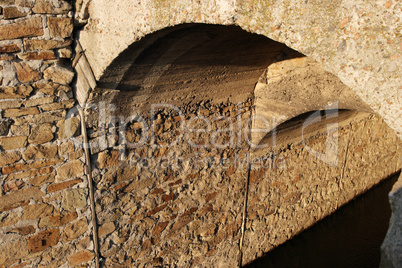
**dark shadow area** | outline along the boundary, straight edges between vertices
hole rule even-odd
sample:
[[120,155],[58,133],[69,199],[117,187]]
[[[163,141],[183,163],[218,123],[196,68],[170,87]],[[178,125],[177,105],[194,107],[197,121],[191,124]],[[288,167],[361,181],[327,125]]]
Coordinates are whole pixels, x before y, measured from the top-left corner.
[[360,196],[341,208],[333,214],[325,218],[309,229],[303,232],[291,240],[269,252],[263,257],[243,267],[246,268],[262,268],[301,267],[305,268],[318,267],[316,268],[329,267],[355,268],[362,267],[378,267],[380,262],[380,247],[385,237],[388,228],[391,211],[388,199],[388,195],[400,174],[400,170],[364,194]]

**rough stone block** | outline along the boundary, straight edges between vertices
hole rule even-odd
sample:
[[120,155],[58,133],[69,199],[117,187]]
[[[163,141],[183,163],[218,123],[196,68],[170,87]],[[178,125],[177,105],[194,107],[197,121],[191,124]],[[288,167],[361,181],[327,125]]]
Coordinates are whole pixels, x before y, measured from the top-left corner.
[[50,205],[46,204],[36,204],[32,205],[29,205],[24,207],[23,211],[22,220],[35,219],[37,219],[51,215],[53,213],[54,207]]
[[46,217],[41,218],[39,222],[39,228],[50,228],[57,227],[65,225],[70,222],[77,218],[78,216],[76,212],[73,212],[71,213],[59,215],[54,215]]
[[91,261],[94,257],[94,254],[91,252],[87,250],[83,250],[85,251],[78,252],[68,257],[69,263],[70,266],[74,266]]
[[[54,182],[55,178],[55,175],[53,174],[46,174],[44,175],[36,176],[28,181],[35,186],[40,186],[45,184],[48,183]],[[46,170],[51,168],[44,168],[46,169],[40,169],[42,170]],[[53,169],[52,167],[51,169]]]
[[[68,2],[64,1],[53,1],[41,0],[37,0],[32,10],[34,13],[41,14],[66,14],[70,11],[72,7],[71,6]],[[54,4],[57,3],[57,5]]]
[[115,224],[113,222],[109,222],[100,226],[98,232],[99,237],[103,237],[113,232],[116,228]]
[[29,134],[29,129],[30,131],[29,125],[14,125],[10,127],[11,131],[11,134],[12,132],[13,136],[28,136]]
[[82,179],[76,179],[72,180],[60,183],[54,184],[49,185],[47,188],[47,193],[50,193],[63,190],[69,188],[70,188],[75,185],[82,182]]
[[44,32],[42,24],[42,19],[39,17],[35,17],[24,20],[16,22],[10,24],[6,24],[0,25],[0,40],[8,40],[26,37],[43,36]]
[[59,241],[60,233],[59,229],[51,229],[41,232],[34,236],[27,238],[28,245],[28,249],[30,253],[33,253],[41,251],[49,247],[56,245]]
[[30,52],[19,54],[18,53],[18,58],[20,58],[22,60],[51,60],[56,59],[56,57],[54,51],[50,51],[52,50],[48,51]]
[[6,7],[4,8],[3,9],[3,13],[4,19],[11,19],[23,17],[27,16],[27,13],[23,11],[21,11],[16,7]]
[[58,147],[56,146],[58,145],[39,145],[37,146],[30,146],[26,149],[22,155],[23,159],[26,161],[34,159],[50,158],[54,158],[56,156]]
[[39,72],[30,67],[29,65],[23,62],[17,63],[19,62],[13,62],[14,66],[16,69],[17,77],[20,82],[25,83],[29,83],[37,81],[41,79],[42,78],[42,74]]
[[56,180],[58,181],[62,181],[69,178],[75,178],[80,177],[84,175],[84,171],[83,164],[80,160],[75,160],[67,163],[61,166],[56,169]]
[[47,159],[35,161],[30,163],[26,163],[16,164],[5,167],[2,168],[3,174],[9,174],[16,173],[21,171],[25,171],[30,170],[27,172],[35,172],[35,171],[31,169],[37,169],[49,166],[55,165],[59,163],[64,162],[64,158],[57,158],[53,159]]
[[0,46],[0,53],[7,53],[20,52],[21,50],[21,48],[16,44],[10,44],[6,45]]
[[29,137],[28,138],[29,143],[34,144],[42,144],[48,142],[52,140],[54,136],[52,130],[52,126],[50,123],[46,123],[38,126],[36,126],[31,129],[31,133]]
[[12,164],[20,160],[21,158],[21,153],[17,151],[13,151],[9,152],[5,151],[6,152],[0,152],[0,166],[6,166],[10,164]]
[[11,264],[16,260],[26,257],[29,254],[28,249],[27,242],[24,238],[19,238],[19,239],[12,241],[2,241],[0,244],[0,266],[8,267],[10,263]]
[[0,199],[0,210],[1,210],[11,205],[24,201],[32,199],[37,200],[41,198],[41,197],[45,195],[43,192],[36,187],[31,187],[29,188],[20,190],[12,192],[6,195],[1,196]]
[[68,85],[71,83],[74,77],[74,72],[70,70],[63,67],[57,66],[51,66],[44,71],[44,78],[52,81],[59,84]]
[[53,37],[60,38],[69,38],[73,30],[73,22],[72,18],[71,18],[49,17],[47,23],[48,23],[48,27],[50,31],[50,35]]
[[70,189],[65,191],[64,190],[61,205],[62,208],[67,211],[72,211],[78,208],[82,208],[86,206],[87,204],[87,198],[88,192],[87,194],[87,189]]
[[8,133],[10,128],[11,122],[7,120],[3,120],[1,121],[0,122],[0,136],[4,136],[8,135]]
[[71,45],[72,41],[70,40],[63,41],[49,40],[34,40],[24,39],[23,42],[25,50],[49,50],[54,49],[67,47]]
[[34,107],[29,107],[27,108],[22,108],[6,109],[4,112],[3,116],[6,117],[12,118],[17,117],[28,115],[39,114],[39,112],[38,108]]
[[83,218],[79,220],[66,226],[63,230],[61,240],[63,242],[65,242],[73,240],[79,237],[89,230],[87,220],[86,218]]
[[30,86],[23,85],[21,86],[0,88],[0,99],[10,99],[23,98],[29,96],[33,90],[34,89]]
[[11,150],[19,148],[24,148],[27,144],[27,137],[23,136],[16,136],[12,137],[6,137],[0,138],[0,146],[1,146],[3,150]]

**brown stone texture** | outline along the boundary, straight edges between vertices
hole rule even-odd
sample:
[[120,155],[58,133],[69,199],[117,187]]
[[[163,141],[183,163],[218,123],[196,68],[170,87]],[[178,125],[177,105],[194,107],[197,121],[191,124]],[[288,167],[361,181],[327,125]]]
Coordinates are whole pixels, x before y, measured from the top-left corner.
[[18,190],[23,188],[25,186],[25,182],[24,182],[20,180],[18,181],[6,182],[3,186],[3,188],[5,193]]
[[51,124],[41,124],[43,125],[36,126],[31,129],[31,133],[28,138],[28,142],[32,144],[42,144],[51,141],[53,138],[54,137]]
[[37,200],[38,200],[43,196],[45,195],[39,188],[35,187],[31,187],[29,188],[20,190],[11,192],[11,193],[4,195],[0,197],[0,210],[1,210],[11,205],[32,199]]
[[8,152],[4,151],[5,152],[0,152],[0,166],[4,166],[15,163],[21,159],[21,153],[17,151],[12,151]]
[[30,129],[29,125],[12,125],[10,129],[12,134],[15,136],[29,136],[29,133]]
[[49,30],[50,30],[50,34],[52,37],[61,38],[66,38],[70,36],[73,30],[73,19],[69,18],[49,17],[47,21]]
[[[47,175],[42,175],[36,176],[30,179],[29,182],[34,186],[40,186],[44,184],[45,184],[56,181],[55,180],[55,175],[53,174],[45,174]],[[49,169],[47,167],[41,170],[47,170]],[[40,170],[38,170],[38,171],[42,171]],[[28,174],[31,175],[33,174]]]
[[28,245],[28,249],[30,253],[33,253],[41,251],[49,247],[56,245],[58,242],[60,237],[60,233],[59,229],[51,229],[39,233],[39,234],[35,235],[31,237],[27,238]]
[[30,86],[22,85],[20,86],[14,87],[10,87],[0,88],[0,99],[8,99],[23,98],[29,96],[33,90],[34,89]]
[[110,152],[105,151],[98,154],[98,158],[97,160],[99,169],[100,168],[105,168],[118,165],[117,164],[119,159],[119,151],[115,150]]
[[23,17],[27,16],[27,13],[19,10],[17,7],[7,7],[3,8],[3,15],[5,19],[11,19]]
[[65,225],[74,220],[78,217],[77,213],[75,212],[71,212],[73,213],[69,213],[60,215],[55,215],[41,218],[39,222],[39,228],[48,228],[57,227]]
[[11,231],[11,232],[20,233],[18,234],[25,236],[23,235],[27,235],[35,233],[36,229],[31,225],[29,226],[19,227]]
[[73,178],[80,177],[84,175],[83,163],[79,160],[73,160],[75,161],[70,161],[56,169],[56,174],[57,174],[56,178],[58,181],[62,181],[67,179],[69,178]]
[[0,228],[5,226],[14,225],[16,223],[20,220],[20,217],[18,213],[13,213],[5,214],[7,213],[2,213],[0,217]]
[[31,18],[24,20],[20,21],[9,24],[6,24],[0,25],[0,40],[17,39],[17,38],[28,37],[42,36],[44,33],[42,23],[42,21],[40,17],[33,17],[35,18]]
[[152,233],[153,235],[157,235],[159,234],[166,228],[169,223],[170,222],[164,222],[160,223],[154,227],[153,231],[152,229]]
[[51,60],[56,59],[55,53],[52,51],[40,51],[38,52],[28,52],[20,54],[18,54],[18,58],[22,59],[23,60]]
[[36,0],[35,3],[34,8],[33,6],[32,10],[34,13],[45,14],[66,14],[70,11],[72,7],[71,6],[68,2],[64,1],[59,1],[55,2],[59,5],[56,6],[54,1],[40,0]]
[[73,240],[79,237],[89,230],[87,220],[86,218],[83,218],[75,222],[71,223],[64,228],[62,232],[61,241],[63,241],[65,242]]
[[99,226],[99,228],[98,233],[99,237],[103,237],[113,232],[116,228],[115,224],[113,222],[109,222]]
[[17,75],[18,80],[22,82],[23,83],[29,83],[37,81],[41,79],[42,77],[41,73],[31,68],[27,63],[21,62],[20,63],[14,62],[14,65],[16,69]]
[[61,206],[64,210],[69,211],[73,211],[78,208],[82,208],[86,206],[87,204],[87,189],[69,189],[62,192],[62,197]]
[[1,121],[0,122],[0,136],[7,136],[8,133],[10,128],[11,122],[7,120]]
[[9,45],[4,45],[0,46],[0,53],[5,53],[20,52],[21,50],[21,48],[16,44],[7,44]]
[[11,137],[6,137],[0,138],[0,145],[3,150],[11,150],[25,147],[27,143],[27,137],[23,136],[15,136]]
[[26,257],[29,254],[28,249],[27,241],[22,238],[21,238],[11,241],[2,241],[0,244],[0,264],[4,267],[9,267],[19,259]]
[[40,114],[38,108],[34,107],[30,107],[28,108],[10,109],[6,109],[4,112],[4,117],[18,117],[28,115]]
[[66,85],[70,84],[72,80],[74,77],[74,72],[68,69],[58,66],[54,66],[47,68],[44,72],[44,78],[60,84]]
[[54,207],[50,205],[46,204],[35,204],[33,205],[25,206],[23,210],[23,214],[21,219],[24,220],[32,219],[36,219],[48,216],[52,214],[54,209]]
[[94,254],[91,252],[87,250],[79,252],[78,252],[68,257],[69,263],[70,266],[74,266],[91,261],[94,257]]
[[47,188],[47,193],[50,193],[63,190],[69,188],[70,188],[75,185],[82,182],[82,180],[80,179],[73,179],[75,180],[66,181],[61,183],[53,184],[49,185]]
[[[2,172],[3,170],[3,174],[10,174],[22,171],[33,172],[34,175],[38,171],[34,171],[33,169],[37,169],[58,164],[64,161],[64,159],[60,158],[56,158],[54,159],[49,159],[39,160],[28,163],[20,163],[12,165],[5,167],[3,167]],[[53,169],[53,167],[49,167],[49,169]],[[39,170],[38,173],[40,173]]]
[[[79,133],[81,125],[81,123],[78,117],[72,117],[65,120],[59,121],[57,124],[58,129],[57,136],[58,134],[58,139],[67,139],[75,136]],[[68,103],[73,104],[73,101]]]
[[58,150],[58,146],[56,145],[31,145],[23,152],[22,156],[25,161],[36,159],[48,158],[54,158],[56,155]]
[[49,50],[54,49],[67,47],[71,45],[72,41],[70,40],[61,41],[53,40],[36,40],[24,39],[23,42],[25,50]]

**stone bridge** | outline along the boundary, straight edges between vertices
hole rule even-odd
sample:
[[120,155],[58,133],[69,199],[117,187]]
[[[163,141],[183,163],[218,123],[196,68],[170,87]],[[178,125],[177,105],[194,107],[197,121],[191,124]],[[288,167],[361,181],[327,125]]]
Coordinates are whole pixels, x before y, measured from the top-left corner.
[[[1,179],[0,212],[0,267],[71,267],[75,266],[136,267],[232,267],[246,264],[301,232],[401,168],[401,135],[402,118],[400,69],[402,65],[401,6],[398,1],[284,1],[240,0],[190,1],[78,0],[74,2],[58,0],[0,0],[0,147]],[[381,267],[399,267],[401,263],[401,183],[400,178],[389,195],[393,214],[387,236],[382,246]]]

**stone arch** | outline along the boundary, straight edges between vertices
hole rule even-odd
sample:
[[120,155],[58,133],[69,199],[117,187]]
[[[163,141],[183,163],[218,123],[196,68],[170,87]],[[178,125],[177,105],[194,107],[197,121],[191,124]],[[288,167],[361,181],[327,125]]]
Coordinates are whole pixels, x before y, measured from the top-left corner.
[[324,68],[338,76],[343,82],[351,88],[376,112],[385,119],[388,125],[396,131],[399,136],[402,117],[400,108],[401,98],[398,68],[401,64],[400,49],[400,39],[398,39],[398,28],[394,22],[398,20],[398,3],[378,3],[373,6],[365,1],[351,2],[345,1],[334,4],[332,2],[298,1],[282,1],[278,2],[264,1],[218,0],[211,4],[201,1],[162,1],[150,0],[137,3],[123,0],[112,6],[108,1],[91,1],[89,5],[90,18],[88,25],[79,33],[79,37],[98,80],[106,68],[117,55],[126,49],[128,45],[157,30],[184,23],[208,23],[228,25],[232,24],[237,25],[250,32],[256,32],[283,43],[323,64]]
[[[201,256],[207,256],[206,264],[227,263],[226,253],[232,266],[235,262],[241,221],[242,180],[236,180],[245,176],[232,165],[226,170],[213,171],[211,181],[206,180],[209,170],[185,168],[178,170],[169,169],[150,172],[132,166],[129,159],[118,162],[121,147],[115,134],[127,135],[129,143],[135,143],[142,130],[136,117],[126,121],[129,115],[125,108],[134,108],[140,112],[148,109],[149,100],[171,100],[188,108],[189,120],[195,115],[213,116],[210,107],[216,108],[216,113],[236,113],[235,96],[230,96],[233,102],[226,102],[227,96],[216,98],[216,102],[201,102],[206,98],[218,97],[216,83],[224,84],[224,94],[229,94],[228,85],[231,79],[240,84],[247,81],[237,92],[243,100],[247,100],[247,95],[260,90],[260,96],[266,96],[264,81],[274,82],[276,76],[271,73],[276,68],[292,71],[298,68],[312,68],[320,75],[324,75],[324,70],[318,69],[318,64],[295,51],[287,51],[285,46],[261,36],[253,35],[233,26],[205,25],[192,24],[166,29],[144,38],[118,57],[100,79],[97,89],[92,92],[90,102],[107,101],[103,108],[106,115],[112,107],[114,113],[109,115],[110,120],[101,125],[91,121],[93,115],[88,111],[88,122],[93,144],[104,138],[104,147],[94,146],[93,154],[97,168],[98,201],[103,209],[98,213],[101,229],[110,226],[126,234],[122,241],[113,236],[100,238],[106,249],[103,254],[113,256],[116,252],[126,260],[137,263],[154,261],[160,264],[194,265],[204,261]],[[344,87],[337,96],[330,95],[321,103],[315,103],[307,109],[316,109],[335,97],[341,100],[342,108],[370,111],[369,107],[347,92],[348,88],[338,81]],[[157,135],[177,130],[174,119],[178,115],[157,110],[154,118],[160,126],[155,128]],[[236,42],[249,45],[251,39],[254,46],[242,50],[252,54],[244,58],[238,57],[231,62],[232,48]],[[184,243],[187,256],[178,259],[177,248],[175,254],[166,254],[167,248],[176,243]],[[256,250],[249,242],[245,260],[250,261],[271,246],[266,244]],[[146,152],[139,151],[150,160],[167,154],[166,150],[157,146]],[[199,63],[197,75],[176,76],[193,67],[184,64],[186,59],[195,65]],[[267,182],[275,184],[272,177],[253,171],[252,180],[261,184],[260,177]],[[258,52],[266,52],[265,41],[275,53],[269,56],[267,62],[258,58]],[[251,67],[256,67],[250,74],[253,79],[248,79],[247,74],[237,80],[237,71]],[[201,240],[195,244],[197,255],[191,255],[186,243],[196,238]],[[282,196],[286,202],[296,202],[300,194],[292,192]],[[189,99],[181,100],[167,91],[172,86]],[[201,93],[196,90],[207,73],[210,79]],[[217,56],[212,60],[207,57],[217,46],[223,56]],[[297,95],[290,99],[301,106],[307,97]],[[204,150],[206,156],[224,155],[220,150]],[[118,213],[124,214],[121,222],[110,223]],[[231,69],[225,69],[218,64],[223,61],[232,63]],[[250,110],[251,104],[246,101],[246,105],[240,107],[247,114]],[[287,115],[291,117],[306,110],[299,108]],[[195,79],[189,83],[170,84],[172,80],[184,81]],[[262,211],[266,217],[272,216],[271,209]],[[265,78],[260,77],[267,65],[272,66],[266,70]],[[349,191],[340,203],[351,198]],[[181,47],[184,43],[192,43],[189,49]],[[338,203],[329,206],[329,211],[335,210]],[[226,43],[223,48],[218,46],[228,40],[235,43]],[[217,218],[222,219],[222,224],[214,223]],[[250,66],[240,61],[249,59]],[[111,266],[114,258],[106,258]],[[287,233],[280,241],[293,235]],[[121,241],[122,247],[112,246]],[[222,184],[220,188],[208,183]],[[181,237],[183,233],[192,239]],[[135,249],[128,253],[127,247]],[[325,213],[315,215],[321,218]],[[177,79],[168,77],[175,74]],[[297,177],[290,180],[297,182]],[[329,80],[336,78],[333,74]],[[254,205],[253,209],[261,210]],[[284,100],[277,98],[276,102]],[[310,159],[310,164],[316,160]],[[308,219],[307,224],[313,223]]]

